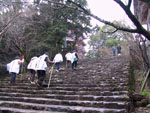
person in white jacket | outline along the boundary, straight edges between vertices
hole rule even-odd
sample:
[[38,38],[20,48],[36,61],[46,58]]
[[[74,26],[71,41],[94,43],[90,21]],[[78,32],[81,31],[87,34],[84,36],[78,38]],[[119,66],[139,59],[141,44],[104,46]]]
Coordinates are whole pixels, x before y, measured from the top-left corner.
[[27,67],[27,68],[30,72],[30,78],[29,78],[31,82],[31,84],[34,84],[34,82],[36,71],[36,67],[38,60],[38,56],[39,58],[38,54],[37,56],[32,57]]
[[71,62],[72,56],[72,55],[69,51],[68,54],[67,52],[65,56],[66,60],[66,69],[68,66],[68,62]]
[[43,55],[39,56],[36,67],[38,78],[38,82],[36,83],[39,89],[41,87],[43,82],[46,77],[46,73],[47,63],[51,63],[51,61],[50,61],[48,52],[45,52]]
[[17,57],[16,55],[15,60],[11,61],[11,63],[9,65],[9,72],[11,76],[10,80],[10,84],[13,85],[15,84],[16,76],[18,73],[19,75],[20,67],[20,63],[21,65],[24,61],[24,56],[22,57],[22,61],[18,55]]
[[63,62],[63,58],[61,53],[57,53],[54,58],[53,61],[54,62],[56,63],[56,72],[59,72],[60,67],[60,63]]

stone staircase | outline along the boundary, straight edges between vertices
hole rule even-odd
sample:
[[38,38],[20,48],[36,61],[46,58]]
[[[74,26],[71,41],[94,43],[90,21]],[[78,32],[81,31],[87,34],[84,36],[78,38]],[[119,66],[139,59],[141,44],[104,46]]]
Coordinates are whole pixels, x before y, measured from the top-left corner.
[[[17,76],[16,84],[12,86],[8,85],[9,77],[4,78],[0,80],[0,113],[129,113],[130,107],[130,100],[128,96],[128,67],[127,58],[123,56],[114,57],[103,59],[86,59],[79,62],[78,69],[72,73],[71,67],[62,71],[58,73],[54,71],[52,78],[50,88],[48,88],[45,84],[43,88],[38,89],[35,85],[31,84],[27,79],[21,81],[19,76]],[[48,83],[48,74],[47,76],[46,83]]]

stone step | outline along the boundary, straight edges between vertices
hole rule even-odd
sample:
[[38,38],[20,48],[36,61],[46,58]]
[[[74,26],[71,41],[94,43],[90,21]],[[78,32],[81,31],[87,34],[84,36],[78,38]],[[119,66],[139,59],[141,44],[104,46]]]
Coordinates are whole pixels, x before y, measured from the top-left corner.
[[14,108],[4,107],[0,107],[0,113],[68,113],[66,112],[57,112],[51,111],[47,111],[41,110],[43,111],[39,110],[32,110],[22,109]]
[[15,101],[23,102],[34,103],[43,104],[52,105],[50,104],[57,105],[62,105],[77,106],[92,107],[108,108],[113,108],[118,109],[123,108],[128,109],[129,104],[128,102],[118,101],[108,101],[110,102],[106,101],[92,101],[76,100],[68,100],[62,99],[64,100],[54,99],[43,98],[23,97],[14,97],[4,96],[0,96],[0,100],[7,101],[12,101],[16,100]]
[[[51,84],[49,90],[60,90],[75,91],[117,91],[128,90],[128,86],[118,86],[112,87],[114,86],[110,87],[112,86],[107,87],[109,86],[105,87],[106,86],[102,87],[68,87],[70,86],[66,87],[65,86],[63,87],[64,86],[58,87],[60,86],[56,87],[58,86],[53,86],[52,88]],[[5,90],[10,89],[25,89],[29,90],[27,89],[34,90],[38,88],[36,87],[38,86],[34,85],[29,84],[31,85],[26,86],[28,85],[20,86],[14,86],[16,85],[12,86],[7,86],[3,85],[5,86],[0,86],[0,89],[7,89]],[[46,84],[45,87],[47,87]]]
[[11,93],[9,92],[21,93],[25,93],[36,94],[34,93],[39,94],[56,94],[71,95],[93,95],[97,96],[95,95],[99,96],[97,95],[101,96],[106,95],[104,96],[108,96],[121,95],[126,94],[127,96],[128,92],[129,91],[73,91],[59,90],[34,90],[28,89],[26,90],[22,89],[0,89],[0,92],[7,92]]
[[[114,79],[108,80],[99,80],[101,79],[93,80],[77,80],[73,79],[69,80],[62,79],[58,79],[54,80],[52,77],[51,83],[56,84],[56,83],[61,84],[66,84],[64,83],[69,84],[67,83],[72,84],[90,84],[88,83],[97,84],[104,84],[102,83],[109,84],[118,84],[116,85],[123,84],[127,84],[127,81],[129,80],[118,80],[120,79],[116,80],[112,80]],[[19,83],[23,83],[20,81],[16,82]],[[46,81],[47,83],[49,82],[47,81]]]
[[[61,84],[59,85],[66,84],[77,84],[75,85],[80,84],[90,84],[88,83],[92,84],[92,83],[96,84],[100,84],[104,83],[109,84],[114,84],[118,85],[123,84],[127,84],[128,82],[127,81],[129,80],[119,80],[115,81],[109,80],[111,81],[107,80],[108,81],[100,80],[89,80],[85,81],[79,80],[72,80],[74,79],[70,80],[66,80],[62,79],[61,81],[61,79],[57,80],[53,80],[53,78],[51,82],[53,84]],[[48,83],[48,81],[45,82]],[[20,82],[15,82],[18,83]]]
[[[70,81],[70,84],[76,84],[77,81],[81,81],[85,82],[85,84],[88,84],[86,82],[92,82],[92,84],[105,84],[103,83],[108,84],[119,84],[117,85],[122,84],[127,84],[128,79],[124,79],[120,78],[121,79],[116,79],[113,77],[112,77],[109,79],[105,79],[97,78],[86,80],[82,80],[78,79],[78,77],[75,79],[67,77],[69,78],[66,79],[62,78],[58,78],[56,79],[52,78],[51,82],[54,83],[58,83],[56,82],[63,84],[60,82],[67,83],[67,85]],[[18,79],[20,80],[16,80],[16,83],[22,84],[23,83],[29,83],[29,80],[25,79],[23,80]],[[1,80],[0,82],[2,83],[6,83],[6,84],[10,81],[8,80]],[[48,83],[49,78],[48,78],[44,80],[47,82]],[[71,83],[74,81],[75,81],[75,83]],[[81,82],[81,84],[84,84],[84,83]],[[88,76],[87,78],[89,78]],[[37,80],[36,78],[35,80]]]
[[0,105],[1,107],[5,107],[5,106],[14,108],[18,107],[16,108],[27,109],[37,110],[54,111],[62,112],[77,113],[123,113],[127,112],[127,110],[122,108],[120,109],[103,108],[95,108],[91,107],[75,106],[59,105],[52,105],[42,104],[28,103],[24,102],[8,101],[0,101]]
[[[128,84],[126,83],[118,83],[120,84],[114,83],[104,84],[102,83],[92,84],[92,82],[91,82],[84,84],[83,85],[83,81],[81,85],[81,83],[75,84],[71,83],[73,84],[69,83],[59,83],[55,82],[57,83],[52,82],[50,83],[51,87],[71,87],[75,88],[79,87],[77,88],[82,87],[80,88],[84,87],[91,88],[98,87],[102,88],[106,87],[110,88],[115,87],[123,87],[121,88],[126,87],[128,87]],[[18,88],[21,87],[23,88],[25,86],[29,87],[34,86],[36,85],[29,83],[31,82],[21,83],[16,82],[13,86],[9,84],[10,83],[1,83],[0,88],[3,87],[10,87],[10,86],[14,87],[14,86],[17,87],[18,85]],[[48,82],[45,82],[42,84],[47,85],[48,85]]]
[[[72,72],[71,67],[57,73],[54,71],[51,82],[50,88],[47,88],[47,84],[49,79],[49,73],[45,79],[46,83],[43,88],[39,88],[35,85],[31,85],[28,79],[28,75],[23,76],[23,80],[20,80],[21,76],[17,75],[16,84],[12,86],[9,86],[8,83],[10,79],[10,76],[0,81],[0,111],[8,112],[6,111],[11,110],[10,112],[20,112],[18,113],[24,112],[28,113],[33,112],[37,113],[42,111],[43,112],[56,112],[79,113],[128,113],[127,109],[129,109],[130,104],[130,100],[128,96],[128,76],[127,67],[125,70],[124,65],[125,63],[115,57],[111,58],[102,60],[103,59],[97,59],[90,61],[85,60],[84,63],[80,62],[77,71]],[[126,71],[126,73],[123,72]]]
[[[63,73],[61,72],[57,73],[53,73],[52,76],[54,78],[69,78],[67,77],[72,78],[80,77],[78,78],[87,80],[88,77],[95,78],[95,77],[102,78],[107,79],[105,78],[109,79],[113,76],[117,78],[121,78],[120,77],[124,78],[128,78],[126,74],[125,73],[121,73],[121,70],[120,73],[117,69],[116,71],[118,71],[112,74],[114,75],[110,74],[112,72],[106,72],[107,70],[105,72],[101,70],[97,69],[95,70],[81,71],[81,73],[78,69],[78,71],[71,73],[73,72],[69,72],[65,71]],[[20,80],[21,76],[19,74],[18,76],[17,74],[16,79]],[[26,78],[30,75],[28,74],[24,75],[23,74],[23,78]],[[6,80],[9,79],[10,79],[10,75],[5,78]],[[47,72],[46,75],[47,79],[49,76],[49,75]]]
[[17,97],[26,97],[24,98],[30,97],[34,97],[32,98],[36,97],[39,98],[37,97],[42,98],[57,99],[64,100],[62,99],[69,100],[81,100],[96,101],[125,101],[129,102],[130,100],[128,96],[126,95],[110,96],[102,96],[86,95],[69,95],[53,94],[34,94],[33,96],[33,94],[17,93],[12,93],[2,92],[1,91],[0,96],[4,96]]
[[[105,76],[102,74],[103,75],[91,73],[90,74],[86,74],[80,73],[72,74],[70,73],[69,75],[65,73],[64,74],[52,75],[52,77],[54,80],[57,79],[72,79],[70,78],[75,79],[79,78],[79,80],[86,80],[98,78],[99,79],[106,80],[108,80],[106,79],[111,80],[113,76],[114,77],[117,79],[114,79],[114,80],[122,78],[123,79],[127,79],[129,78],[125,75],[117,75],[119,74],[115,75],[109,75]],[[49,75],[47,75],[46,77],[48,80],[49,76]],[[17,78],[17,80],[20,80],[20,78]],[[67,75],[64,75],[65,74]]]
[[[93,77],[89,78],[90,76],[85,78],[81,78],[76,76],[77,77],[71,77],[65,76],[67,77],[52,77],[52,81],[54,81],[54,82],[58,80],[68,81],[72,80],[76,80],[74,81],[79,80],[84,81],[95,80],[95,83],[97,79],[98,81],[102,82],[100,81],[111,82],[118,82],[119,84],[118,80],[121,81],[119,80],[126,81],[128,80],[128,78],[119,77],[113,76],[108,77],[110,78],[106,77],[108,78],[102,77],[97,76],[99,77]],[[10,80],[10,76],[8,79],[0,80],[2,82],[6,82]],[[16,78],[17,83],[18,82],[22,82],[22,80],[19,79],[21,78]],[[23,82],[26,82],[30,80],[27,79],[23,79]],[[49,80],[49,77],[47,77],[46,80]],[[82,76],[81,74],[80,76]]]
[[[94,71],[98,71],[95,73],[91,72],[88,72],[84,73],[86,72],[81,72],[81,74],[78,70],[78,73],[67,73],[67,75],[65,71],[65,73],[61,73],[53,74],[52,77],[55,78],[74,78],[79,77],[81,79],[87,80],[88,77],[95,78],[96,77],[106,79],[106,78],[109,79],[113,76],[113,77],[120,78],[120,77],[124,78],[128,78],[125,74],[118,72],[120,73],[116,73],[116,71],[113,75],[109,74],[109,75],[107,74],[111,72],[106,72],[108,73],[105,72],[97,72],[100,71],[99,69],[97,70]],[[47,74],[47,79],[49,76],[49,74]],[[104,76],[105,73],[107,76]],[[89,70],[92,71],[93,71],[93,70]]]
[[[85,84],[81,83],[83,84],[79,83],[81,84],[72,84],[74,83],[70,84],[65,84],[67,83],[61,84],[56,82],[56,83],[51,82],[50,86],[51,85],[53,87],[111,87],[124,86],[128,86],[128,84],[126,83],[122,83],[116,84],[118,83],[114,84],[116,83],[110,84],[101,84],[103,83],[99,84],[93,84],[90,82]],[[23,83],[19,83],[15,82],[17,83],[13,86],[31,86],[31,83],[27,82],[28,83],[25,83],[21,82]],[[8,82],[6,83],[2,83],[1,86],[12,86],[8,84]],[[48,82],[45,83],[48,84]]]
[[[102,82],[106,81],[104,82],[110,82],[111,83],[112,82],[119,83],[118,80],[120,81],[121,80],[125,82],[129,80],[128,79],[127,77],[123,78],[125,77],[112,76],[105,78],[107,77],[103,77],[97,76],[91,77],[91,75],[84,78],[83,77],[81,78],[76,76],[74,77],[67,77],[69,76],[63,77],[59,77],[60,75],[57,77],[53,77],[52,75],[52,81],[51,79],[52,83],[54,80],[54,82],[58,80],[63,81],[65,81],[76,80],[74,81],[78,80],[87,81],[91,80],[95,80],[96,83],[96,80],[101,81],[99,82],[104,81]],[[26,82],[30,81],[28,79],[24,79],[22,80],[24,81],[20,80],[21,79],[17,77],[16,80],[16,82]],[[0,81],[2,82],[6,82],[10,80],[10,76],[9,78],[1,80]],[[47,77],[46,79],[48,82],[49,78],[49,77]],[[80,76],[82,76],[81,74]]]

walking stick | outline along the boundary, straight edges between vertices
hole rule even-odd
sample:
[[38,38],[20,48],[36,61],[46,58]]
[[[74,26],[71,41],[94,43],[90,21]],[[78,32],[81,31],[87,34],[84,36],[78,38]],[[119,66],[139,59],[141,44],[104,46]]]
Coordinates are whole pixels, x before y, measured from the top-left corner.
[[142,92],[145,86],[147,78],[148,78],[150,71],[150,69],[149,69],[146,75],[145,80],[144,80],[141,88],[141,92]]
[[[23,80],[22,77],[23,77],[22,72],[23,74],[23,64],[21,64],[21,73],[20,71],[21,75],[21,80]],[[22,55],[23,63],[24,61],[24,55]]]
[[22,77],[23,77],[22,72],[23,74],[23,63],[21,66],[21,73],[20,71],[21,75],[21,80],[23,80]]
[[67,63],[67,59],[66,62],[66,69],[68,67]]
[[55,63],[54,63],[49,71],[50,75],[48,84],[48,88],[49,88],[52,75],[52,74],[54,67]]

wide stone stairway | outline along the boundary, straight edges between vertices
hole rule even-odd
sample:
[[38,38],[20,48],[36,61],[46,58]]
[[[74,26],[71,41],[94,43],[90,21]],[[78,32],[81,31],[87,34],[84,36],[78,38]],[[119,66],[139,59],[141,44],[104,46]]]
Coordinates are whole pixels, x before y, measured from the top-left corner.
[[[8,83],[10,78],[9,76],[1,79],[0,82],[0,113],[129,113],[130,105],[130,100],[128,96],[128,62],[126,56],[117,56],[115,57],[99,59],[86,59],[78,62],[78,66],[76,71],[72,72],[71,67],[67,68],[59,72],[54,72],[51,81],[50,88],[44,87],[39,89],[27,79],[20,80],[19,74],[16,79],[16,84],[11,86]],[[47,74],[46,84],[49,79],[49,74]]]

